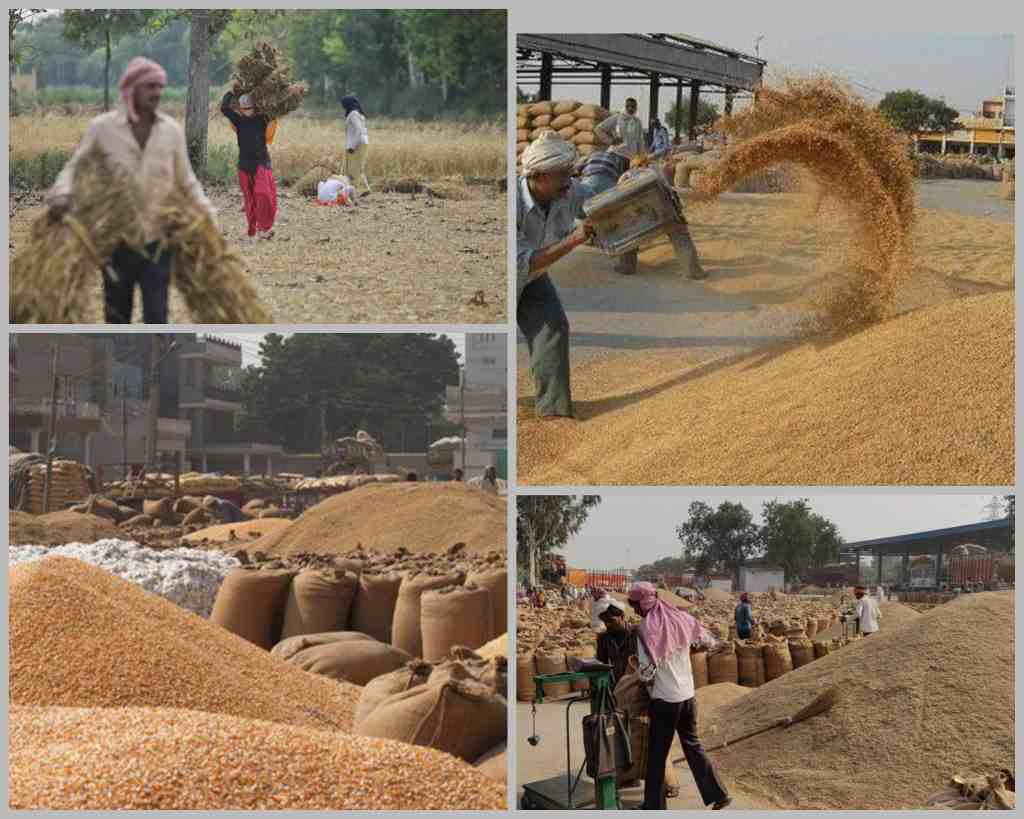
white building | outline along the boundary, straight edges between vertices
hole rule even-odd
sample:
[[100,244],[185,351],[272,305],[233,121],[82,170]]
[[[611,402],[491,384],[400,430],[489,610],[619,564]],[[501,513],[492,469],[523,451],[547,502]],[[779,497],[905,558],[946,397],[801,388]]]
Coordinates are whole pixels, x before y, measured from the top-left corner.
[[507,368],[507,343],[505,333],[467,333],[465,337],[465,361],[460,375],[461,383],[457,386],[448,387],[446,394],[446,417],[450,422],[465,426],[465,460],[461,451],[456,452],[456,464],[462,465],[466,480],[481,475],[488,466],[496,466],[500,477],[507,477],[508,413]]
[[773,590],[781,592],[785,590],[785,574],[783,569],[772,567],[742,567],[739,573],[739,590],[752,593],[765,593]]

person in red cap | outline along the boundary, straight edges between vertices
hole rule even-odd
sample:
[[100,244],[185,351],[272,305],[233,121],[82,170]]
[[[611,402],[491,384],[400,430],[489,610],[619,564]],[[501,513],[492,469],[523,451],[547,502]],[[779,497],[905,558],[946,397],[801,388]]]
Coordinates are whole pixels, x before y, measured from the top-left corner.
[[142,228],[144,247],[134,248],[123,245],[116,249],[104,268],[105,319],[109,323],[131,323],[135,285],[141,289],[144,323],[168,324],[168,299],[170,279],[170,251],[162,245],[159,212],[167,196],[177,187],[184,189],[213,217],[213,210],[189,163],[183,130],[174,120],[158,111],[167,75],[160,65],[144,57],[137,57],[130,61],[119,82],[123,108],[96,117],[89,124],[85,136],[45,197],[51,219],[58,221],[74,207],[73,196],[75,169],[82,156],[98,145],[110,161],[121,165],[128,171],[136,186],[138,207],[137,218]]

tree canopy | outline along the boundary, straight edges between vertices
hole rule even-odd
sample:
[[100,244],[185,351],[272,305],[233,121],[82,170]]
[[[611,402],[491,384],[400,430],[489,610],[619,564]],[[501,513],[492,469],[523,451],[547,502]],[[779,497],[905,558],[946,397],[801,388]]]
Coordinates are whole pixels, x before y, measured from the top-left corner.
[[[667,111],[663,122],[666,128],[673,130],[678,128],[682,134],[687,130],[689,123],[690,99],[689,95],[683,95],[682,104],[677,110],[676,103],[672,103]],[[715,122],[719,116],[718,106],[703,99],[698,99],[698,108],[696,126],[698,131],[704,130]]]
[[242,372],[242,408],[239,431],[250,440],[279,444],[290,450],[306,452],[320,451],[323,443],[365,429],[391,450],[426,451],[431,427],[448,429],[441,416],[446,386],[459,383],[458,355],[450,338],[428,334],[353,334],[299,333],[286,337],[271,333],[261,341],[261,363]]
[[682,543],[685,557],[696,559],[697,573],[708,574],[713,567],[719,567],[738,579],[739,570],[759,552],[761,543],[759,531],[749,510],[740,503],[724,501],[715,509],[702,501],[693,501],[688,510],[688,519],[677,527],[677,535]]
[[906,132],[915,133],[921,131],[949,132],[959,126],[957,111],[947,106],[944,101],[928,97],[924,94],[910,89],[888,92],[878,104],[877,109],[890,120],[895,127]]
[[807,498],[786,502],[775,500],[766,502],[763,507],[761,537],[764,548],[764,557],[770,562],[784,568],[787,578],[806,577],[808,569],[821,566],[837,559],[843,542],[834,523],[813,512]]
[[563,548],[571,537],[578,533],[593,507],[601,503],[600,495],[522,495],[516,499],[517,519],[517,552],[519,564],[523,569],[535,566],[538,558],[554,550]]

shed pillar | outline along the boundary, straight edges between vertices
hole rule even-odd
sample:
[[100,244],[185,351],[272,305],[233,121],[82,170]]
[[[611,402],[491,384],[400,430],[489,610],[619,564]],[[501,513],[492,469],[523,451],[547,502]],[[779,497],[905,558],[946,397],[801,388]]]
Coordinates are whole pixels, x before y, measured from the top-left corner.
[[682,116],[682,79],[677,79],[676,88],[675,118],[674,127],[674,141],[676,145],[680,143],[680,136]]
[[690,101],[688,139],[692,142],[696,140],[696,133],[697,119],[699,108],[699,99],[700,83],[697,81],[691,81],[690,86]]
[[611,88],[612,72],[610,66],[601,64],[601,77],[600,104],[603,109],[610,110],[611,104]]
[[659,116],[659,105],[660,75],[656,72],[652,72],[650,80],[649,122]]
[[541,59],[539,98],[542,100],[551,100],[552,94],[553,59],[550,54],[542,54]]

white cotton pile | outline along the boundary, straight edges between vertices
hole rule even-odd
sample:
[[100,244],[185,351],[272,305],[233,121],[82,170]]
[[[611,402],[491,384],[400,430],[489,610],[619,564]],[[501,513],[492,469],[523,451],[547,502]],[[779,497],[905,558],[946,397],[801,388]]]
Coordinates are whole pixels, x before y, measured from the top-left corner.
[[46,547],[35,545],[9,546],[9,566],[50,556],[61,556],[77,559],[99,567],[206,618],[210,616],[216,595],[226,573],[241,564],[234,558],[217,552],[185,548],[156,550],[141,546],[135,542],[115,539],[104,539],[91,544],[72,543],[54,547]]

